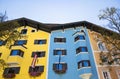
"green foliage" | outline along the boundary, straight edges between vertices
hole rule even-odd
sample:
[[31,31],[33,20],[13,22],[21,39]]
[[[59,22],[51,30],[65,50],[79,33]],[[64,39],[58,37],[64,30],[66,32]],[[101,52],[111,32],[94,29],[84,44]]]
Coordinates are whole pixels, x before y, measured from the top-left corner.
[[8,66],[4,60],[2,59],[0,59],[0,70],[2,68],[4,71],[4,68]]
[[[100,30],[102,31],[102,35],[101,33],[102,37],[100,39],[102,38],[104,40],[102,40],[105,44],[107,48],[108,53],[106,53],[106,58],[104,58],[102,58],[104,55],[105,54],[102,54],[100,55],[101,60],[103,63],[105,59],[107,58],[109,61],[108,62],[109,65],[113,64],[115,62],[119,59],[120,59],[120,9],[114,8],[116,7],[113,7],[109,8],[104,9],[106,10],[101,10],[102,13],[99,15],[99,19],[101,20],[105,20],[108,21],[108,27],[113,31],[107,32],[104,30]],[[116,32],[111,32],[114,31]],[[103,56],[101,56],[102,55],[103,55]]]

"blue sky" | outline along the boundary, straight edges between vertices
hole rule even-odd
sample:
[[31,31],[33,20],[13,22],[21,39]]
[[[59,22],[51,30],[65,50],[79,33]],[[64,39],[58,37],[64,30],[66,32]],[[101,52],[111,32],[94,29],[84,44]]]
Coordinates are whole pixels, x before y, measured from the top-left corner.
[[34,20],[44,23],[66,23],[80,21],[86,20],[87,21],[94,23],[94,24],[103,25],[105,24],[105,21],[100,21],[98,18],[99,12],[101,9],[105,9],[107,7],[112,7],[120,8],[120,0],[0,0],[0,12],[4,12],[6,9],[8,17],[9,20],[24,17]]

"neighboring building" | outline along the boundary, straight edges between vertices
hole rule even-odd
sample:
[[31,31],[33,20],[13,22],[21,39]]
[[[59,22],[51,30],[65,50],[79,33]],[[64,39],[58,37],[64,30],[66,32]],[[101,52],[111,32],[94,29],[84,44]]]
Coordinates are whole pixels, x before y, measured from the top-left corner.
[[[103,60],[103,63],[100,57],[101,53],[104,53],[105,54],[110,52],[107,50],[107,45],[100,40],[103,38],[99,38],[100,33],[94,31],[90,31],[89,29],[89,34],[90,40],[92,47],[93,52],[95,57],[95,60],[98,71],[99,77],[99,79],[120,79],[120,58],[119,60],[120,56],[119,54],[116,56],[111,56],[111,60],[112,58],[114,61],[115,58],[113,57],[117,57],[118,59],[110,65],[109,63],[109,59],[104,56],[102,56]],[[119,53],[120,53],[120,51],[115,51]]]
[[16,79],[23,79],[21,78],[30,79],[58,79],[67,79],[65,78],[72,79],[119,79],[120,77],[120,66],[118,65],[114,65],[111,67],[112,71],[109,70],[108,66],[104,65],[101,65],[100,56],[100,50],[104,51],[103,50],[107,51],[106,47],[105,49],[105,44],[104,44],[99,41],[98,43],[95,39],[94,40],[95,36],[93,33],[101,33],[100,29],[101,30],[105,30],[109,32],[113,32],[86,21],[62,24],[47,24],[41,23],[25,18],[22,18],[14,20],[21,24],[21,25],[17,30],[21,31],[21,34],[27,37],[15,41],[13,45],[10,46],[10,48],[6,48],[5,44],[3,40],[0,40],[0,59],[4,59],[7,62],[8,66],[4,71],[3,69],[1,73],[0,71],[0,79],[8,78],[12,77]]

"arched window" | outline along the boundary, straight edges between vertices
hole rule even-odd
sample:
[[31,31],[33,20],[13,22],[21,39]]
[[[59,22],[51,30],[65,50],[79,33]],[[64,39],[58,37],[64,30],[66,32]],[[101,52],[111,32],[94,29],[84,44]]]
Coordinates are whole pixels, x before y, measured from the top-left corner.
[[98,47],[100,51],[106,51],[106,48],[104,43],[102,42],[98,42]]

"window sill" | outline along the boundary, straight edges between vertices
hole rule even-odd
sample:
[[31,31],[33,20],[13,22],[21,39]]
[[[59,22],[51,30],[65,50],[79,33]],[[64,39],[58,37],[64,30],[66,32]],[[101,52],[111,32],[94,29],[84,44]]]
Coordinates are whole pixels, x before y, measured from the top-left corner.
[[81,54],[88,54],[88,52],[80,52],[75,55],[77,56]]
[[56,44],[65,44],[67,42],[53,42]]
[[87,66],[89,67],[82,67],[76,70],[79,70],[77,71],[84,69],[91,68],[91,66]]

